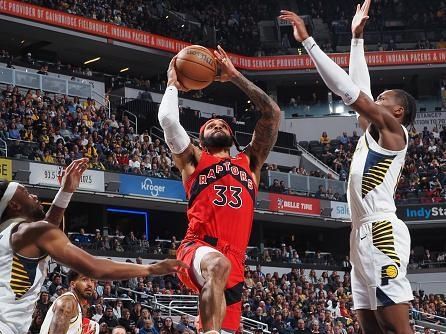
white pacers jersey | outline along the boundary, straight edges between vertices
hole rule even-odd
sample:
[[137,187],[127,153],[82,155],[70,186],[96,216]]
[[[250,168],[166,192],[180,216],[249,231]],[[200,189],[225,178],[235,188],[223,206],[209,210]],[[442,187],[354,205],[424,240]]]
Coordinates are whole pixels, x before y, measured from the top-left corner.
[[68,295],[72,296],[76,299],[77,305],[77,315],[70,319],[70,323],[67,332],[62,334],[82,334],[82,309],[75,295],[71,292],[67,292],[58,297],[53,304],[53,306],[49,308],[43,323],[41,327],[40,334],[48,334],[50,328],[51,322],[54,316],[54,306],[57,300],[63,297]]
[[406,144],[403,150],[399,151],[393,151],[382,148],[374,139],[370,133],[368,128],[358,141],[351,165],[348,186],[347,196],[351,215],[352,227],[357,227],[362,223],[378,219],[386,216],[395,215],[396,209],[394,198],[395,191],[405,162],[405,157],[407,149],[408,135],[406,128],[402,126],[406,139]]
[[47,272],[47,256],[36,258],[27,258],[14,253],[10,244],[10,240],[11,232],[16,225],[26,220],[22,218],[15,218],[5,221],[0,224],[0,263],[0,331],[2,334],[7,333],[20,334],[27,333],[32,321],[32,314]]

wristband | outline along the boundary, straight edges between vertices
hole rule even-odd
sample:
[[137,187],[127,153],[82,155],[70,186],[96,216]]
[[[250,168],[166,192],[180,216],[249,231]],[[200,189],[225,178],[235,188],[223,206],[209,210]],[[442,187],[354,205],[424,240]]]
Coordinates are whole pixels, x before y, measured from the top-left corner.
[[73,194],[74,193],[64,192],[61,187],[56,195],[52,203],[54,205],[55,205],[60,208],[65,209],[67,208]]
[[357,46],[364,46],[364,39],[362,38],[353,38],[351,41],[351,45],[352,47]]
[[315,40],[311,37],[309,37],[303,41],[302,40],[302,44],[307,51],[308,53],[316,44]]

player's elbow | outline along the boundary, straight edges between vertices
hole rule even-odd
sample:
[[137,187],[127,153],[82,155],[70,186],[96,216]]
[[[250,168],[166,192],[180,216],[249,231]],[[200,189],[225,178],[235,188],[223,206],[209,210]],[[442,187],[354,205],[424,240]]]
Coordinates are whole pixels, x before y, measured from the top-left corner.
[[273,115],[275,119],[279,121],[280,120],[282,111],[281,111],[280,107],[276,104],[275,104],[272,109],[273,109]]
[[179,125],[179,120],[177,120],[174,116],[169,114],[170,113],[159,113],[158,116],[158,118],[161,128],[165,130],[165,129],[170,127],[177,122],[178,122]]
[[[89,274],[84,274],[87,276],[93,278],[91,279],[100,280],[105,280],[110,278],[110,272],[108,268],[110,267],[99,264],[95,265],[94,262],[90,268],[89,266],[88,272],[89,270]],[[96,258],[95,261],[96,263]]]
[[271,122],[275,124],[277,124],[280,122],[281,116],[281,111],[280,107],[276,104],[275,103],[269,107],[261,112],[261,116],[262,118]]

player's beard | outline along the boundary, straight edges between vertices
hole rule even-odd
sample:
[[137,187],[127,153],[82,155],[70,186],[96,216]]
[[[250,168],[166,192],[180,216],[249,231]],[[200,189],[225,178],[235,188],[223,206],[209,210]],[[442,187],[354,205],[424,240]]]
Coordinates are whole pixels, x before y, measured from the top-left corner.
[[37,221],[41,220],[45,218],[46,214],[43,210],[40,204],[39,205],[33,208],[32,211],[32,216],[35,221]]
[[204,138],[203,141],[203,146],[206,147],[223,148],[232,147],[233,143],[233,138],[229,135],[223,134],[225,135],[220,135],[217,133]]

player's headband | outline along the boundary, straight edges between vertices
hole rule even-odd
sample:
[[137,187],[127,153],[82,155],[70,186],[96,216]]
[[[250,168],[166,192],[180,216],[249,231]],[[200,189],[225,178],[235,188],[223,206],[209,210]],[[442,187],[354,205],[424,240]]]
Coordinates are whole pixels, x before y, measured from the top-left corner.
[[19,183],[15,182],[10,182],[0,202],[0,217],[2,216],[8,205],[15,193],[19,185]]
[[201,137],[204,133],[204,131],[207,125],[211,122],[217,119],[224,123],[225,123],[229,130],[231,137],[235,136],[234,135],[232,130],[228,123],[223,119],[219,118],[212,118],[207,121],[200,127],[200,131],[199,132]]

